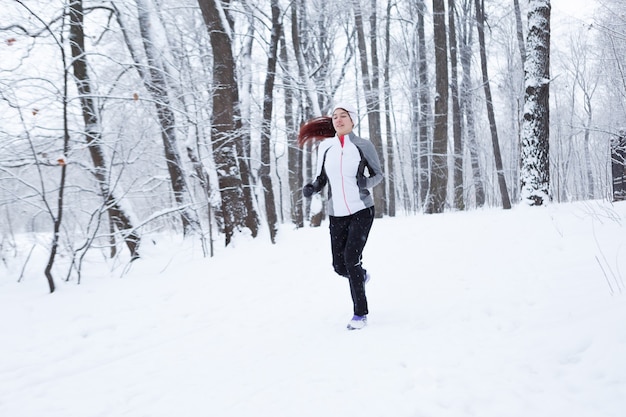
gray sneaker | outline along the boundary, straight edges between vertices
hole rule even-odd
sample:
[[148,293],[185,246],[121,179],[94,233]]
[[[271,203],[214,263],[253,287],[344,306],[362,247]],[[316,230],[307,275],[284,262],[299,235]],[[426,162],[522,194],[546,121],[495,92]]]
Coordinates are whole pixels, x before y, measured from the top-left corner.
[[348,322],[347,329],[352,330],[358,330],[364,328],[367,324],[367,316],[362,316],[354,315],[350,322],[349,323]]

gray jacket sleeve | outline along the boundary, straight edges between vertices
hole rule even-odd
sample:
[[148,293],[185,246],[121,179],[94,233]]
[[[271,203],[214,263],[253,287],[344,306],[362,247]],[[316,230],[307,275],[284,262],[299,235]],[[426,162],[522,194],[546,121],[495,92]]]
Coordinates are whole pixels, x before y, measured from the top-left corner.
[[358,146],[362,153],[364,161],[369,171],[369,177],[365,176],[366,180],[366,188],[372,188],[380,183],[383,179],[383,173],[379,158],[375,148],[371,141],[360,138],[354,138],[355,145]]

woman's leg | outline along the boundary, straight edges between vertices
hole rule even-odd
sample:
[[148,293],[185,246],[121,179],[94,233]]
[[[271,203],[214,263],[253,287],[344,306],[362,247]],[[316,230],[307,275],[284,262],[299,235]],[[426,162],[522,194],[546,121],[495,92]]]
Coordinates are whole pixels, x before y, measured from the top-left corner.
[[352,215],[349,223],[346,242],[343,254],[343,258],[345,263],[345,268],[348,274],[355,315],[364,316],[368,314],[368,306],[365,291],[365,271],[362,267],[361,261],[362,257],[362,253],[368,238],[374,218],[374,206],[360,211]]
[[344,253],[346,245],[350,223],[350,216],[346,217],[339,217],[329,216],[330,220],[330,233],[331,243],[332,261],[333,267],[336,273],[344,277],[348,277],[348,272],[346,269],[344,257]]

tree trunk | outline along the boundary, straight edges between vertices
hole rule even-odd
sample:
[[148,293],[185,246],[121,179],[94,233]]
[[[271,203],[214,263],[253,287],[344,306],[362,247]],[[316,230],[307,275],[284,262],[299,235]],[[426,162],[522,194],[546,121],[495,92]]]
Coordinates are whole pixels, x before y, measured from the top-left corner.
[[72,0],[69,6],[70,19],[71,49],[73,59],[72,63],[77,89],[79,94],[85,128],[85,137],[94,167],[94,175],[104,201],[104,205],[108,210],[110,218],[117,230],[120,231],[133,259],[139,257],[138,248],[140,241],[138,233],[134,230],[130,215],[123,209],[108,182],[110,175],[102,142],[102,131],[100,119],[96,104],[93,97],[90,78],[87,70],[88,66],[84,40],[84,17],[82,0]]
[[165,70],[162,60],[162,45],[158,45],[152,24],[155,17],[149,0],[137,0],[138,20],[143,44],[149,69],[144,84],[154,99],[158,119],[161,129],[161,136],[171,185],[175,200],[178,205],[185,235],[195,232],[200,233],[200,221],[191,207],[191,194],[189,190],[177,142],[176,131],[176,119],[171,106],[165,74]]
[[480,53],[483,84],[491,135],[497,175],[503,208],[510,209],[511,205],[504,174],[499,142],[492,97],[487,67],[487,62],[484,31],[484,10],[480,0],[475,0],[476,14]]
[[531,7],[528,14],[527,56],[525,70],[525,102],[522,129],[521,168],[520,176],[521,188],[521,198],[530,205],[538,206],[548,202],[550,198],[549,141],[549,90],[550,74],[549,70],[550,56],[550,18],[551,6],[549,0],[531,2]]
[[[381,122],[381,101],[380,78],[378,52],[378,31],[377,0],[371,0],[370,27],[370,47],[372,59],[372,70],[371,85],[372,91],[370,95],[370,102],[368,106],[371,110],[368,109],[368,123],[370,130],[370,139],[373,143],[378,153],[381,162],[381,166],[384,167],[386,158],[383,146]],[[376,217],[381,217],[389,214],[389,202],[387,194],[388,177],[386,174],[382,184],[373,189],[374,201],[378,200],[379,204],[382,209],[382,213]],[[376,126],[372,132],[372,125]]]
[[593,115],[592,108],[592,98],[588,91],[584,91],[584,107],[587,118],[586,119],[584,127],[584,146],[585,168],[588,186],[586,198],[593,199],[595,194],[595,183],[591,158],[590,132],[592,128]]
[[433,16],[435,59],[436,89],[434,108],[434,117],[435,123],[434,127],[432,165],[430,180],[429,195],[425,209],[425,213],[443,213],[447,195],[448,168],[447,163],[448,131],[448,67],[445,12],[444,0],[433,0]]
[[285,113],[284,117],[286,129],[287,145],[287,157],[288,177],[290,201],[291,220],[297,228],[302,228],[304,224],[302,205],[302,195],[301,190],[303,185],[302,166],[302,149],[296,144],[297,138],[297,128],[294,113],[295,85],[294,87],[290,72],[290,66],[285,36],[281,36],[280,60],[283,71],[283,83],[285,87],[284,93],[285,97]]
[[391,112],[392,106],[390,76],[390,49],[391,31],[390,27],[391,19],[391,11],[393,4],[392,0],[388,0],[387,5],[385,33],[384,39],[385,43],[384,74],[384,88],[385,116],[387,151],[387,164],[386,175],[388,187],[387,197],[388,205],[388,215],[395,218],[396,212],[396,190],[394,154],[394,143],[392,131]]
[[426,13],[426,6],[424,0],[417,0],[418,14],[418,52],[419,72],[418,76],[419,80],[419,100],[420,104],[419,115],[419,132],[418,136],[419,158],[419,182],[418,186],[419,192],[419,203],[423,206],[426,202],[430,186],[429,184],[430,176],[430,160],[429,119],[431,112],[430,84],[428,74],[428,56],[426,52],[425,31],[424,17]]
[[[420,127],[421,123],[420,92],[420,80],[419,57],[420,53],[418,24],[414,24],[411,36],[412,40],[411,45],[413,50],[409,54],[409,72],[410,74],[408,82],[410,86],[410,110],[411,114],[410,118],[411,124],[410,128],[411,136],[410,151],[409,153],[412,171],[412,186],[413,192],[410,205],[415,212],[422,206],[421,191],[421,176],[422,170],[421,139],[420,135],[421,131]],[[401,161],[405,155],[400,151],[398,155]]]
[[316,96],[317,89],[312,77],[308,72],[301,39],[301,34],[306,33],[305,28],[301,27],[301,21],[306,20],[298,15],[300,9],[305,8],[304,0],[296,0],[291,8],[292,12],[291,17],[291,31],[294,53],[298,67],[298,72],[300,80],[302,94],[304,94],[303,101],[305,104],[304,115],[304,119],[323,115],[320,107],[317,95]]
[[463,148],[461,118],[459,97],[458,74],[457,43],[457,38],[455,16],[456,11],[455,4],[455,0],[448,0],[449,41],[450,59],[450,87],[452,110],[453,140],[454,153],[453,158],[453,175],[454,207],[460,210],[465,210],[464,195],[463,170]]
[[518,44],[522,66],[523,67],[525,66],[526,56],[526,50],[525,46],[523,29],[523,25],[521,17],[521,12],[519,2],[519,0],[513,0],[516,24],[516,29]]
[[473,0],[464,0],[462,3],[462,15],[459,38],[461,45],[459,49],[461,66],[463,72],[460,93],[460,99],[461,113],[464,115],[466,128],[466,142],[470,157],[470,163],[471,167],[475,198],[477,207],[483,207],[486,200],[480,164],[480,158],[476,136],[473,97],[474,86],[472,84],[472,67],[473,31],[475,19],[472,14],[472,4]]
[[[240,71],[236,64],[233,68],[235,82],[234,86],[237,98],[234,108],[235,119],[234,120],[237,139],[235,143],[237,157],[236,161],[239,169],[243,192],[243,197],[246,213],[243,224],[251,230],[253,236],[257,235],[260,225],[259,216],[255,207],[256,196],[253,191],[256,187],[255,180],[250,164],[251,146],[251,130],[249,122],[243,123],[251,119],[250,105],[253,94],[252,71],[248,70],[253,66],[252,55],[253,48],[255,41],[255,23],[256,19],[253,15],[252,9],[246,1],[241,3],[247,13],[246,18],[249,22],[245,40],[239,56],[242,66],[249,66]],[[231,0],[221,0],[224,14],[231,28],[234,27],[234,20],[230,13]],[[241,86],[247,86],[242,95],[239,93],[237,74],[241,74],[244,81]],[[230,35],[231,51],[233,50],[233,39]]]
[[282,32],[282,25],[280,21],[281,15],[281,11],[277,0],[271,0],[272,30],[270,39],[269,52],[263,100],[263,122],[261,132],[261,165],[259,174],[263,188],[267,221],[270,233],[271,242],[275,243],[276,234],[278,230],[275,198],[271,176],[271,132],[273,105],[273,94],[277,61],[277,54],[279,38]]
[[240,128],[239,98],[236,77],[236,66],[232,51],[231,26],[221,18],[229,16],[219,0],[198,0],[204,21],[210,36],[213,53],[213,81],[211,130],[213,152],[218,176],[218,182],[222,198],[222,210],[224,217],[225,245],[230,243],[236,231],[247,226],[255,237],[258,232],[258,221],[250,187],[244,187],[243,176],[248,182],[250,177],[243,146]]
[[612,192],[612,200],[613,202],[626,200],[626,131],[621,130],[618,134],[611,138],[610,143],[611,170]]
[[[376,24],[370,29],[371,33],[372,63],[372,75],[370,75],[365,36],[363,17],[359,0],[353,0],[353,7],[355,19],[355,27],[357,34],[362,79],[368,116],[368,123],[370,139],[374,145],[381,159],[382,166],[384,166],[384,156],[382,144],[380,115],[379,84],[376,41]],[[385,187],[375,187],[373,191],[376,208],[376,217],[382,217],[386,212]],[[374,8],[376,0],[372,0]],[[375,14],[373,20],[375,24]]]
[[[317,94],[317,89],[312,76],[310,76],[304,54],[304,48],[302,35],[308,33],[309,29],[303,25],[309,20],[302,14],[305,9],[304,0],[296,0],[291,8],[291,35],[293,50],[298,70],[298,92],[300,96],[301,110],[302,120],[307,120],[313,117],[319,117],[322,113]],[[315,194],[312,199],[304,199],[303,217],[310,219],[309,226],[316,227],[321,226],[321,221],[324,217],[324,203],[312,205],[311,202],[317,199],[324,200],[320,194]],[[302,175],[304,178],[297,180],[301,183],[298,192],[300,192],[305,178],[311,179],[313,172],[313,145],[309,142],[299,154],[301,158],[301,170],[293,174],[297,176]],[[312,207],[320,210],[312,213]]]

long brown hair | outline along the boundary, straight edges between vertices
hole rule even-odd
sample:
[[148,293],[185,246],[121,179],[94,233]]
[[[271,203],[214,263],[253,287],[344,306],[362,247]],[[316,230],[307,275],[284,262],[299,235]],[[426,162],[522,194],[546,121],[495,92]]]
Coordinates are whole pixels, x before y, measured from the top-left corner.
[[301,147],[309,141],[311,140],[316,141],[335,136],[336,132],[332,122],[332,118],[329,116],[323,116],[321,117],[314,118],[304,123],[301,127],[298,136],[298,145]]

